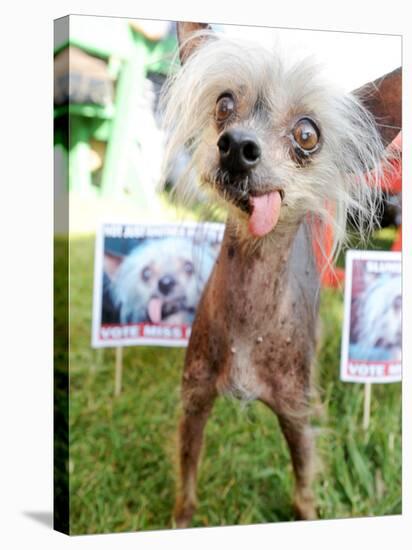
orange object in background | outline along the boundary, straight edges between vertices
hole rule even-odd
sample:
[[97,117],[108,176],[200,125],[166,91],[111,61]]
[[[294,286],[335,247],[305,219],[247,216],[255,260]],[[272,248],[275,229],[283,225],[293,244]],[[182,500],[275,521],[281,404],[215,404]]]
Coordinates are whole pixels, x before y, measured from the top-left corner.
[[[315,231],[319,232],[320,238],[313,240],[313,248],[317,265],[321,276],[321,282],[323,286],[331,288],[341,288],[344,278],[344,270],[330,265],[325,265],[325,258],[330,257],[333,244],[333,229],[331,225],[322,225],[320,221],[315,224]],[[393,195],[399,194],[402,190],[402,166],[401,162],[402,142],[402,133],[400,132],[390,145],[389,150],[394,150],[397,154],[394,159],[390,162],[390,168],[384,172],[380,184],[384,191]],[[390,250],[397,251],[402,251],[402,224],[397,229],[395,240]]]
[[[401,162],[402,142],[402,133],[400,132],[389,147],[393,148],[400,153],[398,158],[391,162],[393,171],[388,175],[388,179],[385,183],[385,190],[392,194],[398,194],[402,192],[402,166]],[[395,240],[391,248],[394,251],[402,251],[402,224],[398,227]]]
[[391,162],[392,169],[390,174],[384,172],[384,180],[386,175],[388,179],[385,182],[385,190],[392,194],[396,194],[402,192],[402,166],[401,162],[402,146],[402,133],[400,132],[390,145],[388,150],[393,150],[398,156]]
[[332,225],[323,223],[320,219],[316,219],[314,230],[315,235],[312,244],[316,262],[321,278],[321,285],[331,288],[339,288],[342,286],[344,277],[344,270],[335,266],[327,261],[330,259],[333,245],[334,234]]

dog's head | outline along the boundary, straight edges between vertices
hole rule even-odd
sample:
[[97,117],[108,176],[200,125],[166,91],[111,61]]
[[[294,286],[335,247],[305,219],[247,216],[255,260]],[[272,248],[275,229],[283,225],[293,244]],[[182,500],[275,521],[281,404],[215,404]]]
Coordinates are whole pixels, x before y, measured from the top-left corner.
[[202,245],[200,252],[190,240],[183,238],[163,238],[161,239],[152,239],[139,246],[124,259],[113,278],[112,285],[112,293],[115,303],[120,309],[121,322],[138,322],[147,321],[155,323],[164,322],[192,322],[199,294],[210,272],[213,260],[206,245]]
[[[307,212],[320,215],[334,222],[338,241],[343,236],[348,212],[357,208],[361,225],[371,220],[375,210],[378,191],[368,172],[379,178],[384,151],[384,143],[371,112],[360,102],[359,94],[344,95],[320,79],[318,66],[307,60],[289,67],[275,55],[262,47],[215,35],[203,25],[180,23],[178,27],[182,67],[170,80],[166,95],[165,123],[169,130],[170,140],[166,157],[166,166],[183,146],[189,150],[192,159],[185,176],[179,184],[186,196],[194,178],[206,189],[212,192],[214,199],[223,200],[246,237],[261,237],[271,233],[278,224],[285,226],[296,225]],[[333,210],[333,219],[328,218]]]
[[358,337],[362,344],[367,348],[372,348],[376,347],[385,348],[401,348],[402,332],[402,301],[401,278],[398,276],[381,276],[360,296],[358,305],[359,311],[358,328],[357,326]]

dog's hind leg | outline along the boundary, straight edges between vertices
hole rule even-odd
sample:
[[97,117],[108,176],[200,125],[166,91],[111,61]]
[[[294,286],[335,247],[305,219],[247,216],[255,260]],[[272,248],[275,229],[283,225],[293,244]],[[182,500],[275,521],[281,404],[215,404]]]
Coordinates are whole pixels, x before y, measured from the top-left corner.
[[179,460],[180,472],[179,487],[174,510],[174,519],[177,527],[188,527],[196,507],[196,486],[197,470],[203,437],[203,431],[217,394],[214,377],[209,376],[209,371],[202,361],[198,364],[188,364],[183,379],[182,395],[183,399],[183,413],[179,428]]

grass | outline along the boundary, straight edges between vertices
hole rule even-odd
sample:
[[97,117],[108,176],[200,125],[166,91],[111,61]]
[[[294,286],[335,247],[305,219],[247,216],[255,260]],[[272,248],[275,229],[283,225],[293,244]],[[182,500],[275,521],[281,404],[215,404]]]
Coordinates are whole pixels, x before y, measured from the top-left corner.
[[[114,399],[114,349],[92,350],[90,344],[92,280],[94,238],[80,237],[70,241],[71,265],[70,324],[71,336],[70,365],[70,462],[70,506],[72,534],[149,530],[170,528],[174,495],[175,473],[175,437],[179,411],[179,387],[184,350],[152,347],[126,348],[124,352],[123,392]],[[339,518],[357,516],[371,516],[401,513],[401,384],[375,385],[372,392],[371,425],[366,433],[362,430],[363,385],[339,382],[340,339],[342,316],[342,293],[326,289],[322,295],[323,345],[318,360],[318,381],[323,407],[323,417],[314,421],[318,433],[317,444],[321,465],[315,487],[321,518]],[[194,526],[245,524],[293,520],[291,496],[293,481],[289,456],[275,417],[259,402],[243,407],[231,399],[219,399],[207,426],[198,488],[199,506],[194,518]],[[388,248],[392,234],[384,232],[377,236],[378,248]]]

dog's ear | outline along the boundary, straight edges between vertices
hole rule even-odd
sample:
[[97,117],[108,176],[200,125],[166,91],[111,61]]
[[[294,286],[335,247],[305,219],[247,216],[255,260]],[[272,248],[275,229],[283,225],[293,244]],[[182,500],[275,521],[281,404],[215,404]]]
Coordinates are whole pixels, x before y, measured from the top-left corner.
[[184,64],[189,57],[200,45],[204,39],[203,37],[191,36],[198,31],[205,30],[212,30],[209,24],[205,23],[187,22],[177,22],[177,34],[179,46],[179,51],[181,63]]
[[104,257],[104,270],[110,279],[112,279],[120,266],[124,258],[120,255],[112,254],[109,252],[105,252]]
[[353,92],[360,100],[365,107],[369,110],[375,119],[379,131],[382,139],[385,146],[392,142],[395,137],[402,130],[402,72],[400,67],[393,71],[357,89]]

